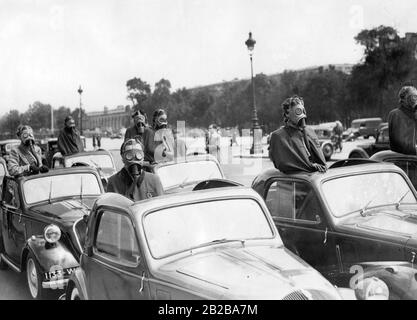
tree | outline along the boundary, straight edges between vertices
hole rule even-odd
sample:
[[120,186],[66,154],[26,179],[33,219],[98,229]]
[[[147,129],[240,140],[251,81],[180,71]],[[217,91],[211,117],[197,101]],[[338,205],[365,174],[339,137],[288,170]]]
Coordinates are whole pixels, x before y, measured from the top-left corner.
[[30,105],[28,110],[25,112],[24,117],[28,124],[29,123],[34,130],[38,130],[44,128],[51,128],[51,105],[42,103],[42,102],[37,101]]
[[[57,109],[54,110],[54,127],[55,129],[59,129],[63,127],[65,119],[67,116],[72,114],[70,108],[63,106],[62,106]],[[78,117],[78,113],[76,113],[76,116]],[[77,118],[73,118],[76,120],[79,118]]]
[[128,94],[127,99],[131,100],[134,106],[133,108],[136,112],[136,110],[141,109],[145,110],[147,107],[146,103],[149,99],[151,95],[151,89],[149,84],[143,81],[139,78],[134,77],[126,82]]

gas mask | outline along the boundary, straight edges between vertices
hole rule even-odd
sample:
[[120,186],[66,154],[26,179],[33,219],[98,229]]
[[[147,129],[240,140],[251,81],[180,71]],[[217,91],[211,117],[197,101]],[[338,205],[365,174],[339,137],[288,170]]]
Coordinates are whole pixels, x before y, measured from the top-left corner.
[[139,143],[134,139],[130,139],[123,144],[122,149],[123,149],[122,153],[122,157],[125,167],[132,176],[135,177],[139,176],[141,172],[144,158],[144,152],[142,147],[140,143]]
[[167,128],[167,123],[168,125],[167,119],[167,115],[164,113],[160,114],[155,120],[155,129],[162,129]]
[[20,138],[22,142],[25,146],[30,146],[34,145],[34,141],[35,141],[33,132],[32,128],[28,127],[24,127],[22,131],[20,133]]
[[134,122],[139,132],[139,133],[143,133],[145,128],[145,124],[146,120],[144,115],[140,114],[139,114],[134,117]]
[[66,121],[65,122],[65,128],[69,131],[71,131],[75,129],[75,122],[73,118],[72,117],[68,117]]
[[295,105],[291,105],[291,107],[289,108],[287,116],[290,122],[294,125],[301,127],[305,127],[305,119],[307,118],[306,113],[303,102],[301,101],[297,101]]

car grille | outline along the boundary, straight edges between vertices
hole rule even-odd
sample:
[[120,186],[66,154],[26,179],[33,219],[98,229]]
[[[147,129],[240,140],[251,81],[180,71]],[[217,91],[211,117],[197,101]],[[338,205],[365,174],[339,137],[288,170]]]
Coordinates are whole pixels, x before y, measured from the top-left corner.
[[302,291],[298,290],[298,291],[291,292],[291,293],[285,296],[282,300],[310,300],[310,298],[305,294]]

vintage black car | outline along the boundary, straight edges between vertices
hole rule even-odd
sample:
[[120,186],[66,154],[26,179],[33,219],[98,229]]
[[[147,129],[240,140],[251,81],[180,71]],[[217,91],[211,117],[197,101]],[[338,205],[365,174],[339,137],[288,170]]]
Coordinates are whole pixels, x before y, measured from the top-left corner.
[[104,190],[97,170],[89,167],[51,170],[47,173],[16,178],[8,176],[5,177],[2,188],[2,195],[0,207],[0,269],[8,267],[17,272],[25,272],[30,293],[33,298],[41,298],[49,296],[49,289],[64,289],[66,283],[70,274],[77,268],[86,226],[83,217],[88,215],[94,201]]
[[377,134],[375,142],[371,142],[362,144],[353,149],[349,154],[349,158],[368,158],[380,151],[386,150],[390,149],[389,139],[388,124],[380,128],[377,132]]
[[394,164],[401,168],[407,175],[411,181],[414,187],[417,189],[417,156],[413,155],[407,155],[394,152],[390,150],[381,151],[373,155],[370,160],[382,162],[389,162]]
[[108,193],[98,199],[89,217],[86,240],[80,262],[80,268],[73,273],[67,286],[66,295],[67,300],[92,299],[162,299],[166,300],[181,299],[275,299],[292,300],[341,299],[340,292],[316,271],[284,247],[263,200],[258,194],[249,188],[235,187],[223,189],[215,189],[167,195],[134,203],[121,195]]
[[392,261],[406,261],[414,264],[417,250],[417,194],[405,172],[391,163],[371,163],[341,166],[337,165],[324,173],[308,173],[284,174],[275,169],[266,170],[254,179],[252,186],[264,198],[285,245],[317,269],[335,284],[344,285],[351,277],[351,268],[355,265],[365,262]]
[[333,131],[334,125],[335,127],[335,122],[331,122],[333,123],[327,123],[318,125],[314,125],[310,126],[315,132],[319,140],[321,149],[326,160],[326,162],[330,160],[334,152],[334,145],[332,141]]

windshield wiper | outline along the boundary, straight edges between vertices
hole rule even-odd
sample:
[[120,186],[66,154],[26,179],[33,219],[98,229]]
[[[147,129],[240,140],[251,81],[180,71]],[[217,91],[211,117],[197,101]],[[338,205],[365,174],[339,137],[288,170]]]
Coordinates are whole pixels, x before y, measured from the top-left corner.
[[224,238],[220,239],[217,239],[204,243],[198,246],[205,246],[213,244],[218,244],[232,242],[241,242],[241,243],[244,248],[245,240],[243,239],[231,239]]
[[361,216],[366,217],[366,214],[365,214],[368,209],[369,205],[373,202],[374,199],[371,199],[367,204],[360,209],[360,212]]
[[405,194],[400,197],[395,204],[396,210],[398,210],[400,206],[401,203],[408,194],[410,192],[410,188],[409,190],[407,190]]

